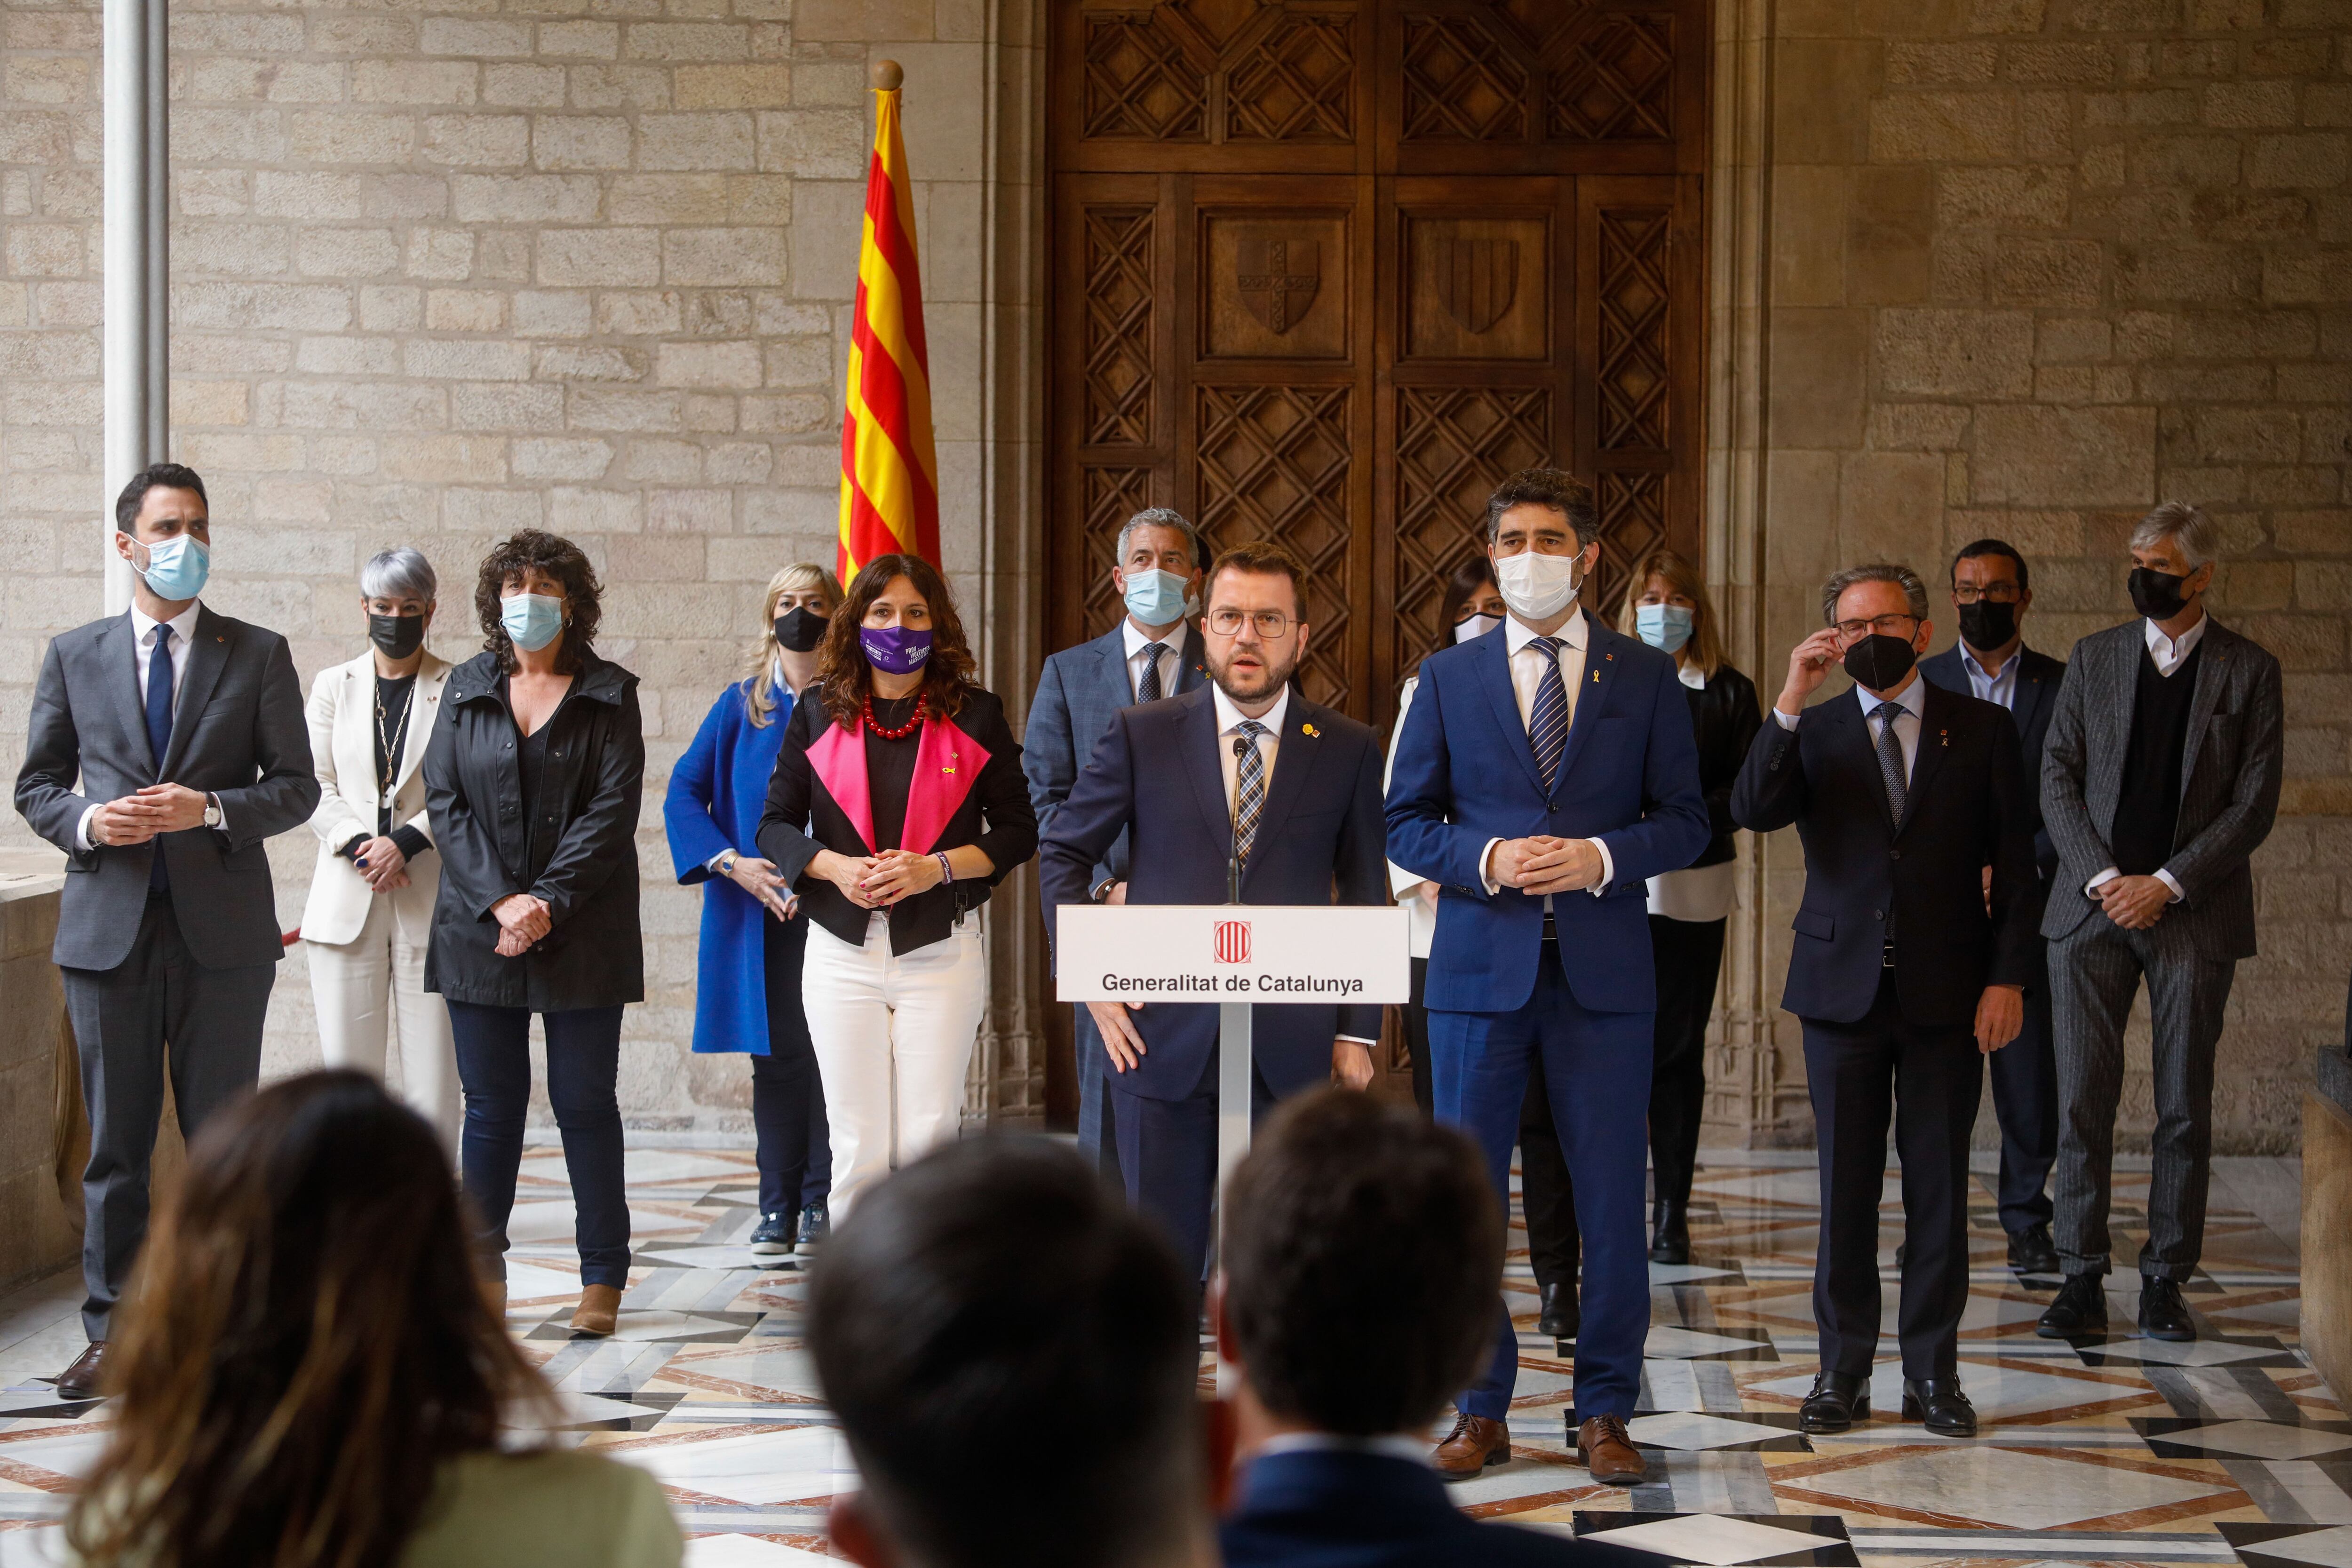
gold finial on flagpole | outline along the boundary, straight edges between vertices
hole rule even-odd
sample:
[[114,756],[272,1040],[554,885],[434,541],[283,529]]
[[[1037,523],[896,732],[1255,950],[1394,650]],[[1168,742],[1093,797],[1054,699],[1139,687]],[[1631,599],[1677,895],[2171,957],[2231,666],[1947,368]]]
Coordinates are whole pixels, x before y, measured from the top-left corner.
[[904,71],[898,62],[887,58],[875,60],[868,70],[871,86],[877,90],[897,91],[901,88]]

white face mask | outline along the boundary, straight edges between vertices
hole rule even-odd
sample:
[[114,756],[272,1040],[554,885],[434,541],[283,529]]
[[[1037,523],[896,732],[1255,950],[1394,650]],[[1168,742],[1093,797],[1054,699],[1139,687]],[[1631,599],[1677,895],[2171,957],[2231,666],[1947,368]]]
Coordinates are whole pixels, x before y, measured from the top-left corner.
[[1501,617],[1479,613],[1459,622],[1453,627],[1453,640],[1457,645],[1473,639],[1496,629],[1501,625]]
[[1580,555],[1538,554],[1530,550],[1495,560],[1498,588],[1509,610],[1526,621],[1543,621],[1559,614],[1572,604],[1580,590]]

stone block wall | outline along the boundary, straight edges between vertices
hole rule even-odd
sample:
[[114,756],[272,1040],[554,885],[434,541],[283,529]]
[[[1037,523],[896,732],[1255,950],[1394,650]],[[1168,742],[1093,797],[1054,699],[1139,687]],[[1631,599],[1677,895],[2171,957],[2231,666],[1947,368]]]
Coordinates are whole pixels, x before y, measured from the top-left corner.
[[[2217,1094],[2217,1133],[2225,1151],[2289,1147],[2314,1044],[2340,1033],[2352,936],[2352,7],[2328,0],[1780,0],[1771,56],[1767,427],[1756,660],[1769,701],[1793,642],[1819,625],[1817,585],[1835,566],[1874,558],[1910,562],[1938,585],[1952,549],[1981,535],[2006,537],[2031,559],[2036,597],[2026,636],[2049,652],[2127,617],[2125,540],[2135,519],[2158,500],[2195,500],[2223,522],[2228,542],[2212,610],[2277,653],[2286,669],[2287,779],[2279,827],[2257,859],[2263,953],[2240,970]],[[1792,834],[1766,846],[1765,1006],[1775,1004],[1802,865]],[[2143,1136],[2149,1121],[2144,1003],[2122,1119]],[[1801,1094],[1758,1113],[1785,1132],[1806,1132]],[[1802,1085],[1793,1023],[1782,1016],[1780,1081]],[[1940,596],[1939,647],[1956,632]]]
[[[640,1126],[747,1126],[748,1079],[739,1060],[688,1056],[698,895],[675,887],[659,820],[668,768],[741,661],[768,576],[789,560],[834,561],[840,398],[870,139],[868,58],[902,60],[942,476],[944,563],[973,621],[983,592],[984,330],[989,137],[990,7],[965,0],[376,0],[290,8],[264,0],[181,0],[173,6],[173,447],[208,479],[215,528],[215,606],[287,633],[303,677],[364,649],[355,569],[388,543],[423,548],[444,581],[433,647],[460,659],[480,647],[472,601],[475,565],[490,542],[525,525],[557,530],[584,545],[608,584],[603,650],[641,675],[651,763],[640,836],[651,995],[630,1017],[623,1104]],[[47,637],[101,613],[100,39],[95,0],[13,0],[0,14],[0,770],[17,766],[30,689]],[[266,1068],[283,1072],[317,1059],[311,1005],[298,946],[273,997]],[[273,843],[283,925],[297,923],[316,845],[306,832]],[[0,845],[29,839],[11,812]]]

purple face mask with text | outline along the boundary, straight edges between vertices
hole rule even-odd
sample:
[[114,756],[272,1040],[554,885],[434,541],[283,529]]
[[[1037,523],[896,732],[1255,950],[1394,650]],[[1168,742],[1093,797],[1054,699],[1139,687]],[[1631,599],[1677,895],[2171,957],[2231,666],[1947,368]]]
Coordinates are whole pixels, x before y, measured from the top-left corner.
[[859,633],[861,648],[868,663],[877,670],[900,675],[913,673],[926,662],[931,651],[932,630],[893,627],[861,627]]

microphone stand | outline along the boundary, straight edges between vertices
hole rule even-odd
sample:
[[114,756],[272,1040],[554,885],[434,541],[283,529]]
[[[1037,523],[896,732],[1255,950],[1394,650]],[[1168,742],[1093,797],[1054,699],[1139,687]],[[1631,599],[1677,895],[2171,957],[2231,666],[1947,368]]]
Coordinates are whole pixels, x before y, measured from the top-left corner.
[[[1218,1184],[1216,1249],[1221,1256],[1224,1194],[1228,1178],[1250,1145],[1254,1070],[1252,1004],[1245,996],[1240,1000],[1222,1000],[1219,1005]],[[1235,763],[1235,798],[1229,841],[1226,902],[1234,907],[1241,904],[1242,860],[1238,832],[1239,770],[1251,744],[1246,737],[1234,736],[1231,746]],[[1232,1398],[1238,1373],[1220,1354],[1216,1376],[1220,1397]]]

